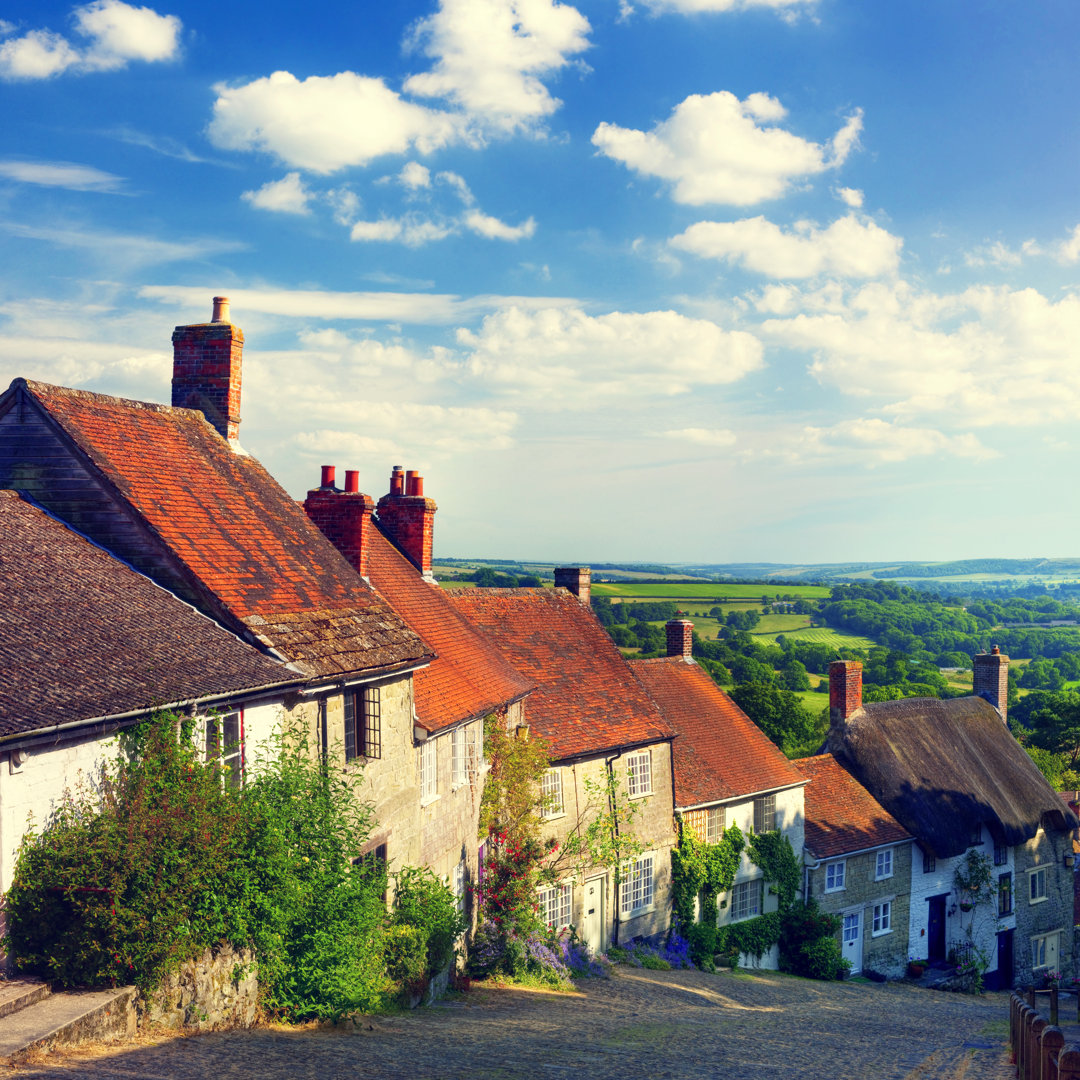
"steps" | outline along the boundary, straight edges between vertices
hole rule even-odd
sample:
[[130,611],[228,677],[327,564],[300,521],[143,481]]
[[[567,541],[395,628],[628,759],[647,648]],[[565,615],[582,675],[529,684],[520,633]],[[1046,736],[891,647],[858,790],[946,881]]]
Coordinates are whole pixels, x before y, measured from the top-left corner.
[[0,1062],[17,1063],[34,1050],[48,1050],[60,1045],[68,1045],[92,1039],[103,1039],[134,1034],[136,1025],[134,1002],[136,992],[134,987],[100,990],[81,990],[53,993],[48,984],[37,980],[11,980],[0,983]]

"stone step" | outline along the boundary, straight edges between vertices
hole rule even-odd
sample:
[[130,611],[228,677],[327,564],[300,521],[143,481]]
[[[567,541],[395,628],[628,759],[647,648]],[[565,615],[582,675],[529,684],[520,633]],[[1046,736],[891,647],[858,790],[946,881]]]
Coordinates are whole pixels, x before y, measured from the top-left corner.
[[13,1064],[23,1059],[30,1051],[51,1049],[60,1045],[70,1045],[84,1041],[134,1035],[136,1027],[135,1001],[136,989],[131,986],[106,990],[81,990],[53,993],[0,1019],[0,1060]]
[[16,979],[0,982],[0,1018],[5,1017],[39,1001],[51,994],[51,985],[40,979],[26,978],[28,979]]

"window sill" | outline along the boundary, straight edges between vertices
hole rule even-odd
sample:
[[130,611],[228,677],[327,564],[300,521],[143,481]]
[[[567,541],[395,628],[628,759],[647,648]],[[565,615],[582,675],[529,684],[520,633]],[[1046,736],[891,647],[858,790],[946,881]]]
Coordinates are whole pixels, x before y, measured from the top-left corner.
[[420,803],[421,808],[426,807],[436,802],[442,797],[437,793],[425,798],[421,798]]
[[1042,903],[1047,901],[1050,897],[1045,896],[1034,898],[1029,900],[1029,905],[1034,905]]
[[627,920],[636,918],[653,912],[657,909],[655,903],[648,906],[628,911],[624,910],[621,914],[621,918]]
[[879,877],[876,876],[874,880],[877,882],[885,881],[891,879],[894,875],[890,873]]
[[541,819],[545,822],[555,821],[566,817],[566,812],[563,810],[557,813],[549,815],[542,815]]
[[836,886],[832,887],[826,887],[824,891],[827,894],[831,894],[840,893],[846,891],[846,886]]
[[643,792],[627,796],[628,800],[633,801],[645,798],[650,796],[654,793],[652,790]]
[[890,935],[893,931],[891,927],[889,929],[876,931],[872,931],[871,935],[872,939],[874,939]]

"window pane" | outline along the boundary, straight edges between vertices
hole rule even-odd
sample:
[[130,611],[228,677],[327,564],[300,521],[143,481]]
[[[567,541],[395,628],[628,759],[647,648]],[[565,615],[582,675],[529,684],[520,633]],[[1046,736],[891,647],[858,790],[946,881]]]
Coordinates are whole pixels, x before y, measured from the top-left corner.
[[347,762],[356,758],[357,754],[356,725],[356,705],[355,694],[348,692],[343,695],[344,721],[344,736],[345,758]]

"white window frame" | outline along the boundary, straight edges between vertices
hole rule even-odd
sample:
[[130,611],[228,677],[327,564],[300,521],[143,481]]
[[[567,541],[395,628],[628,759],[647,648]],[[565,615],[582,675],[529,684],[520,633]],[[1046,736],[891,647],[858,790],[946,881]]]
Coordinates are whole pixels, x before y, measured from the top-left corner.
[[643,750],[628,755],[626,760],[627,770],[627,794],[630,799],[645,797],[652,794],[651,750]]
[[1050,963],[1047,959],[1047,947],[1050,939],[1057,938],[1057,955],[1060,960],[1061,942],[1061,931],[1053,931],[1032,936],[1031,940],[1032,950],[1032,971],[1050,967]]
[[[243,785],[245,766],[243,710],[235,711],[204,717],[201,724],[202,744],[200,748],[204,762],[218,768],[222,786],[237,789]],[[235,723],[236,739],[227,742],[229,729]]]
[[1043,902],[1048,899],[1046,889],[1046,867],[1042,866],[1029,871],[1029,903],[1034,904]]
[[654,855],[646,854],[630,862],[625,869],[621,883],[621,911],[623,916],[634,916],[652,910],[654,903]]
[[476,758],[476,763],[475,763],[477,774],[486,770],[487,763],[485,757],[485,725],[483,719],[476,724],[475,746]]
[[[764,833],[778,830],[777,817],[776,794],[772,793],[767,795],[759,796],[753,800],[751,813],[750,828],[750,833]],[[761,825],[767,827],[759,828],[758,820],[761,816]]]
[[876,853],[875,875],[875,880],[882,880],[893,877],[894,872],[894,866],[893,849],[889,848]]
[[884,901],[873,906],[872,937],[878,937],[892,932],[891,919],[891,901]]
[[556,766],[547,770],[544,774],[541,781],[542,817],[546,820],[551,820],[565,815],[564,795],[561,770]]
[[464,727],[457,727],[451,734],[452,764],[452,789],[455,790],[468,783],[467,734]]
[[763,887],[764,881],[761,877],[737,883],[731,889],[730,916],[730,921],[740,921],[761,915],[763,907]]
[[429,738],[420,744],[419,751],[419,766],[421,806],[425,805],[437,799],[438,795],[437,758],[436,740]]
[[[846,860],[837,860],[826,864],[825,871],[825,892],[829,893],[842,891],[846,890]],[[830,886],[830,873],[833,882]]]
[[571,925],[572,899],[572,883],[567,883],[538,890],[538,900],[541,918],[549,928],[557,931]]
[[705,843],[714,844],[721,842],[725,829],[726,816],[724,805],[706,809]]

